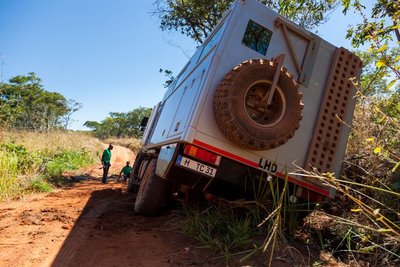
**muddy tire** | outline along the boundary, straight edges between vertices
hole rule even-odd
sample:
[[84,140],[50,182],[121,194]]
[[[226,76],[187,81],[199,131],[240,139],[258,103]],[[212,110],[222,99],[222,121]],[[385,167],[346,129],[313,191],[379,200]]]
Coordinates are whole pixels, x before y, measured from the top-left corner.
[[159,177],[155,174],[156,170],[157,159],[151,159],[148,164],[147,168],[144,172],[136,199],[135,204],[135,212],[142,215],[149,216],[154,216],[158,214],[166,203],[167,192],[169,192],[170,184],[169,182]]
[[140,180],[136,177],[132,175],[131,176],[128,181],[127,188],[127,192],[130,193],[134,193],[138,192],[138,189],[140,184]]
[[137,192],[138,190],[139,180],[140,182],[141,177],[139,174],[140,169],[145,161],[146,161],[146,157],[144,153],[140,151],[136,157],[132,170],[132,172],[129,178],[129,180],[127,186],[127,192],[132,193]]
[[266,106],[266,96],[270,88],[277,67],[277,63],[269,60],[255,59],[243,62],[234,68],[225,76],[216,89],[214,97],[214,113],[217,124],[226,137],[236,145],[240,147],[255,150],[266,150],[275,148],[284,144],[293,136],[295,131],[299,128],[299,123],[302,118],[302,111],[303,105],[301,102],[302,95],[298,90],[298,85],[294,80],[292,75],[288,73],[285,68],[281,68],[278,82],[272,100],[271,105]]
[[149,159],[147,159],[143,158],[140,163],[139,168],[138,166],[137,171],[136,175],[133,171],[127,187],[127,191],[131,193],[137,193],[140,185],[140,183],[143,178],[144,173],[148,165],[149,161]]
[[142,180],[146,170],[149,164],[150,159],[144,159],[141,164],[138,171],[138,176],[140,182]]
[[138,180],[134,179],[134,178],[131,174],[131,178],[130,176],[127,186],[127,192],[129,193],[133,193],[137,191],[137,186],[135,182],[136,181]]

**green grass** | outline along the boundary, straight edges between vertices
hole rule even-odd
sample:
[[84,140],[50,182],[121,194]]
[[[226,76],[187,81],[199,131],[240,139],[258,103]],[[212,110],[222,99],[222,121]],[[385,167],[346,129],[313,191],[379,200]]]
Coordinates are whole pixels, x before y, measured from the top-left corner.
[[90,156],[87,152],[83,150],[79,151],[69,150],[64,150],[57,153],[53,155],[46,159],[45,168],[45,174],[46,174],[52,177],[60,176],[64,171],[77,169],[81,167],[89,164],[93,162],[92,158]]
[[[18,133],[13,132],[9,133],[0,132],[0,169],[0,201],[32,192],[47,192],[51,191],[53,187],[65,183],[66,180],[62,177],[62,173],[68,170],[73,170],[91,164],[94,160],[97,151],[97,146],[92,145],[88,148],[80,146],[83,143],[90,143],[93,141],[87,141],[87,135],[81,135],[84,141],[80,140],[81,136],[76,134],[66,133],[67,134],[57,133],[46,134],[44,133],[32,133],[28,132]],[[16,137],[21,137],[18,141]],[[77,140],[69,140],[70,138]],[[67,148],[66,144],[70,145]]]
[[50,192],[53,190],[53,186],[49,183],[47,178],[45,176],[39,175],[39,176],[32,178],[29,182],[29,184],[27,188],[25,189],[34,192]]
[[10,196],[14,192],[18,191],[19,187],[17,182],[17,178],[16,176],[18,172],[18,159],[15,155],[10,155],[6,152],[0,150],[0,199],[4,199]]
[[214,206],[203,211],[195,208],[185,208],[185,212],[188,219],[185,227],[185,231],[199,242],[201,246],[210,249],[216,256],[220,256],[227,260],[229,260],[232,254],[250,249],[253,247],[253,243],[252,237],[256,235],[257,230],[251,222],[250,218],[236,216],[232,210],[228,211]]
[[35,157],[27,152],[25,148],[21,145],[17,145],[13,143],[7,143],[5,144],[0,144],[0,200],[19,194],[23,190],[23,186],[19,177],[24,175],[32,171],[38,164],[38,158]]
[[241,257],[241,261],[245,262],[261,255],[265,252],[269,252],[267,261],[271,266],[274,253],[278,248],[278,240],[286,239],[290,239],[290,235],[296,231],[298,226],[303,223],[302,218],[307,214],[314,205],[306,201],[299,201],[294,203],[289,200],[296,190],[296,188],[288,185],[287,180],[283,180],[278,178],[271,178],[266,175],[261,177],[246,177],[253,180],[249,183],[255,199],[251,201],[242,200],[234,201],[229,201],[219,200],[218,205],[214,205],[203,211],[196,208],[185,207],[187,222],[185,228],[186,232],[200,243],[201,246],[210,249],[216,256],[224,258],[227,263],[232,257],[237,256]]

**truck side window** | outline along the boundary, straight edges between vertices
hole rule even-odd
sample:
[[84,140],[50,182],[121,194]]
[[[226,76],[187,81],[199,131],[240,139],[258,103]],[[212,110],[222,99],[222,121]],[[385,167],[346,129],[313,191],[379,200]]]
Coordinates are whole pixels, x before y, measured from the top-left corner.
[[249,20],[242,40],[242,44],[243,44],[252,49],[265,56],[271,39],[272,33],[272,31],[271,31],[257,23],[252,20]]

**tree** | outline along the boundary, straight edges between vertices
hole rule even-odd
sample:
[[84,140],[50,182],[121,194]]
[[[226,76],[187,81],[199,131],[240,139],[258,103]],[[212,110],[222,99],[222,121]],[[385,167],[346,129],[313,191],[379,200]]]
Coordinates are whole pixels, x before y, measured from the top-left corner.
[[[200,44],[204,41],[211,32],[221,18],[223,14],[232,4],[233,0],[225,0],[221,1],[213,0],[156,0],[154,3],[155,8],[153,14],[158,15],[161,21],[159,26],[163,31],[168,30],[172,30],[177,31],[190,37]],[[308,29],[312,29],[324,22],[329,14],[337,5],[337,0],[296,0],[292,1],[274,0],[264,0],[259,1],[281,14],[296,22],[300,25]]]
[[[380,61],[382,57],[382,52],[378,49],[368,49],[364,51],[358,51],[357,54],[363,62],[363,66],[362,73],[360,80],[360,89],[364,96],[378,96],[381,98],[390,96],[394,92],[400,92],[399,84],[395,84],[397,79],[393,79],[393,76],[391,68],[385,64],[380,65]],[[393,47],[385,51],[384,55],[387,60],[388,64],[394,65],[397,63],[393,61],[400,55],[400,48]],[[378,63],[379,67],[376,67]]]
[[164,83],[164,88],[168,88],[170,84],[174,81],[175,77],[173,76],[173,72],[170,70],[166,69],[162,69],[160,68],[159,72],[164,74],[167,78],[167,79]]
[[[398,48],[398,44],[400,43],[400,1],[395,1],[379,0],[372,6],[372,10],[370,10],[371,16],[369,17],[366,15],[367,11],[367,7],[361,4],[361,1],[357,0],[342,0],[344,8],[343,12],[346,14],[351,7],[355,9],[363,19],[361,23],[356,24],[348,29],[347,38],[351,40],[353,47],[358,48],[360,45],[369,44],[369,50],[374,52],[378,55],[375,66],[380,70],[382,67],[389,68],[393,74],[392,78],[394,78],[389,84],[389,86],[393,86],[400,78],[400,56]],[[393,44],[393,40],[397,40],[397,45]]]
[[[368,11],[366,6],[362,5],[360,0],[342,0],[345,15],[352,7],[362,18],[362,22],[352,26],[348,29],[347,38],[351,40],[353,47],[358,48],[362,45],[368,45],[366,51],[358,53],[364,62],[363,73],[361,80],[361,89],[364,96],[369,96],[374,98],[374,103],[387,115],[391,118],[398,120],[400,119],[398,102],[400,93],[400,50],[398,46],[400,42],[400,36],[399,32],[400,26],[400,1],[395,1],[379,0],[372,4],[371,10]],[[397,45],[393,41],[397,39]],[[368,12],[372,15],[367,16]]]
[[[360,170],[368,170],[368,176],[374,177],[373,184],[378,179],[382,183],[390,187],[392,186],[391,178],[400,165],[400,71],[400,49],[398,45],[400,41],[399,29],[400,25],[400,1],[377,0],[369,6],[364,5],[358,0],[342,0],[344,15],[352,10],[362,18],[361,23],[350,26],[346,37],[351,40],[354,48],[363,49],[358,54],[364,63],[362,76],[358,85],[359,91],[358,104],[356,108],[352,137],[348,149],[352,155],[349,161],[355,166],[359,166]],[[364,182],[369,180],[363,178]]]
[[152,109],[149,108],[140,107],[126,113],[122,112],[111,112],[109,117],[106,118],[100,122],[92,121],[86,121],[84,125],[92,130],[96,137],[103,139],[111,137],[129,137],[140,138],[142,134],[140,128],[141,120],[145,117],[149,117]]
[[47,131],[51,129],[63,127],[64,116],[69,116],[81,107],[72,105],[66,100],[64,96],[56,92],[49,92],[44,89],[40,78],[32,72],[25,76],[21,75],[10,78],[9,83],[4,83],[0,84],[0,104],[1,108],[0,115],[0,125],[16,128],[20,128],[41,131]]
[[66,130],[68,128],[71,122],[71,118],[73,114],[74,113],[82,108],[82,104],[77,102],[73,99],[68,99],[67,102],[67,107],[68,105],[67,112],[63,118],[63,126]]
[[366,42],[377,42],[387,40],[393,40],[393,35],[400,43],[400,34],[399,30],[400,20],[400,1],[395,1],[379,0],[373,5],[370,18],[366,14],[366,6],[362,4],[360,0],[341,0],[344,7],[343,12],[345,15],[352,6],[363,18],[363,22],[357,24],[349,29],[348,37],[352,39],[353,46],[358,47]]

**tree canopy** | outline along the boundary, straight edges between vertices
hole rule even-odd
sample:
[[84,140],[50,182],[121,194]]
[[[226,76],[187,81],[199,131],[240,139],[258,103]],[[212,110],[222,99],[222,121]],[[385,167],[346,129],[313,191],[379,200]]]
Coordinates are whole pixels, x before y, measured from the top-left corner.
[[140,125],[143,117],[149,117],[152,109],[150,108],[139,107],[128,112],[112,112],[108,115],[110,115],[100,122],[94,121],[86,121],[84,125],[92,130],[96,137],[103,139],[111,137],[131,137],[140,138],[142,135],[141,127]]
[[71,115],[76,111],[80,109],[82,105],[71,99],[67,100],[62,94],[55,92],[50,92],[45,90],[42,84],[42,80],[31,71],[28,75],[19,75],[10,79],[8,83],[0,83],[0,125],[15,128],[19,128],[40,131],[47,131],[56,128],[67,128],[70,122]]
[[[364,97],[368,97],[368,103],[374,102],[386,119],[382,120],[382,116],[376,116],[378,122],[386,121],[389,118],[398,122],[400,118],[400,49],[398,45],[400,44],[400,1],[393,1],[379,0],[372,4],[371,11],[358,0],[342,0],[343,11],[346,15],[351,8],[362,17],[362,22],[352,25],[348,30],[347,38],[351,40],[353,47],[360,49],[363,45],[365,49],[357,52],[364,63],[362,75],[360,81],[360,91]],[[370,16],[365,15],[370,13]]]
[[[224,0],[220,1],[214,0],[156,0],[154,3],[154,9],[153,13],[160,17],[160,26],[162,30],[172,30],[177,31],[190,37],[200,44],[204,41],[211,32],[225,12],[232,4],[233,0]],[[295,0],[291,1],[275,0],[264,0],[259,1],[281,14],[296,22],[300,25],[308,29],[312,29],[324,22],[329,14],[337,5],[337,0]]]
[[[400,1],[377,0],[372,6],[372,10],[368,10],[359,0],[342,0],[343,6],[345,15],[351,7],[362,17],[362,22],[351,26],[349,29],[346,37],[351,40],[354,48],[360,48],[360,46],[368,46],[360,55],[365,64],[364,69],[364,80],[369,77],[370,82],[362,86],[364,92],[368,93],[372,92],[377,94],[386,93],[400,94],[400,88],[399,82],[400,78],[400,51],[399,47],[400,41]],[[381,82],[380,86],[372,88],[375,82]],[[372,15],[367,16],[368,12]]]

